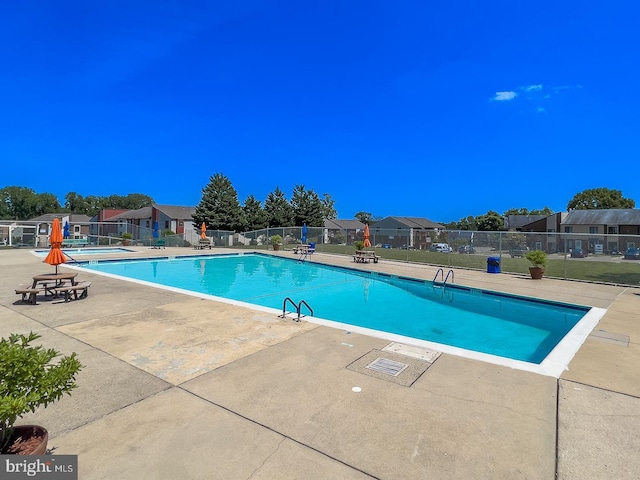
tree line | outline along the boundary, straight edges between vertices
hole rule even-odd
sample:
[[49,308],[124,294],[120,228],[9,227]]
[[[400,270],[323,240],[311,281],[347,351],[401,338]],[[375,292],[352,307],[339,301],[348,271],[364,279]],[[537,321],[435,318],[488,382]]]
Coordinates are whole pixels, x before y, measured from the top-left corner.
[[[206,224],[209,229],[248,231],[271,227],[282,227],[305,224],[310,227],[322,227],[326,219],[338,218],[334,199],[326,192],[321,198],[315,191],[308,189],[303,185],[295,185],[291,198],[287,199],[285,193],[277,186],[262,203],[251,194],[240,204],[237,193],[230,180],[222,174],[216,173],[202,191],[201,201],[196,207],[193,219],[196,225]],[[125,195],[95,196],[83,196],[71,191],[65,195],[63,206],[52,193],[38,193],[27,187],[9,186],[0,189],[0,220],[25,220],[49,213],[83,214],[93,217],[103,209],[116,209],[133,210],[153,205],[155,201],[149,196],[137,193]],[[501,214],[492,210],[481,216],[467,216],[457,221],[441,222],[448,230],[500,231],[505,229],[504,218],[510,215],[550,215],[554,213],[548,206],[537,210],[529,210],[525,208],[510,209]],[[578,193],[567,203],[567,210],[578,209],[618,209],[635,208],[635,200],[623,197],[621,190],[603,188],[593,188]],[[354,217],[363,223],[370,224],[382,219],[369,212],[359,211]]]
[[309,227],[323,227],[325,219],[333,219],[337,218],[335,203],[330,194],[326,193],[321,198],[314,190],[306,189],[304,185],[295,185],[291,198],[287,200],[284,192],[278,187],[267,195],[264,204],[253,195],[249,195],[241,206],[236,190],[229,179],[221,173],[216,173],[202,191],[202,197],[200,203],[196,206],[193,218],[195,224],[200,225],[205,222],[207,229],[214,229],[236,231],[248,231],[257,230],[269,227],[284,227],[305,224]]
[[30,188],[15,186],[8,186],[0,189],[0,220],[26,220],[50,213],[84,214],[90,217],[94,216],[103,209],[115,209],[132,210],[152,205],[155,201],[147,195],[135,193],[124,196],[117,195],[103,196],[88,196],[84,197],[74,192],[67,193],[64,198],[65,202],[62,206],[57,197],[50,193],[37,193]]

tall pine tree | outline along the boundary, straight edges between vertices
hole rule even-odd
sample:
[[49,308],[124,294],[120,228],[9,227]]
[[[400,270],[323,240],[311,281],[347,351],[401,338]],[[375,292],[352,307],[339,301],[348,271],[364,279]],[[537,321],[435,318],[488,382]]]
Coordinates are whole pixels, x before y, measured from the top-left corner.
[[217,172],[210,180],[209,184],[203,189],[203,194],[200,202],[196,207],[195,212],[192,217],[196,226],[200,226],[204,222],[208,229],[234,231],[243,231],[245,224],[244,213],[242,208],[239,203],[236,191],[227,177]]
[[292,206],[287,200],[283,191],[278,186],[273,192],[269,193],[265,201],[264,209],[267,219],[268,227],[281,227],[292,226],[294,222],[294,214]]
[[266,215],[262,207],[261,202],[256,199],[252,194],[245,201],[243,207],[246,223],[246,227],[248,231],[258,230],[267,227],[267,220]]
[[305,189],[304,185],[296,185],[293,192],[291,203],[294,213],[294,225],[301,226],[306,223],[310,227],[322,227],[324,223],[324,207],[322,202],[315,191]]

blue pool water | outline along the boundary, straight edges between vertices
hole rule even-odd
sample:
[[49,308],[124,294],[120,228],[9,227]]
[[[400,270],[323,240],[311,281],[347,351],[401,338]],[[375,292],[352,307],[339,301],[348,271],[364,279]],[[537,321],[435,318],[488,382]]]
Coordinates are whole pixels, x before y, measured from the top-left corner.
[[314,316],[325,319],[532,363],[540,363],[588,311],[587,307],[543,301],[454,285],[445,288],[434,286],[432,282],[255,254],[240,255],[89,262],[81,264],[83,268],[282,310],[284,298],[289,297],[296,303],[303,299],[313,308]]
[[[80,255],[106,254],[125,253],[133,252],[133,250],[118,247],[104,248],[99,248],[88,247],[84,248],[65,248],[61,250],[70,256],[74,257]],[[46,257],[50,250],[49,249],[45,250],[36,250],[35,253],[39,256]]]

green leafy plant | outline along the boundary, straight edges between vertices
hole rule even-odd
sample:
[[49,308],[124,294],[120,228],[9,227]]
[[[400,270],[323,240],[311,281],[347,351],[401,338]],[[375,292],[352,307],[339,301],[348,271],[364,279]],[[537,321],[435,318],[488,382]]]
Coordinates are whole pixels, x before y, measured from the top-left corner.
[[531,262],[533,266],[538,267],[546,267],[548,260],[547,255],[544,251],[540,250],[534,250],[526,253],[525,258]]
[[364,246],[364,242],[362,241],[356,241],[355,240],[354,245],[357,251],[358,250],[363,250]]
[[282,237],[279,235],[274,235],[270,237],[270,241],[272,245],[278,245],[282,244]]
[[60,356],[59,352],[53,349],[46,349],[42,346],[31,346],[32,342],[41,336],[30,331],[29,335],[13,334],[0,340],[0,451],[4,450],[11,437],[16,420],[29,412],[33,412],[40,406],[46,407],[61,398],[65,393],[70,395],[71,390],[76,389],[75,377],[83,367],[75,353],[62,357],[55,363],[53,359]]
[[127,240],[129,240],[133,238],[133,236],[132,234],[128,232],[125,232],[121,234],[121,238]]

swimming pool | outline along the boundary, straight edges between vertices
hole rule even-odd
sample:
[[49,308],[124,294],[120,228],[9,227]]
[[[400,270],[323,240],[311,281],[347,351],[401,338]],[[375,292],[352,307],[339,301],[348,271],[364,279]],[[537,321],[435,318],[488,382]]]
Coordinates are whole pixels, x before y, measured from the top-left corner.
[[[66,248],[62,249],[63,252],[71,257],[81,255],[107,254],[126,253],[134,252],[135,251],[119,247],[101,248],[87,247],[85,248]],[[44,257],[48,254],[50,250],[48,249],[46,250],[35,250],[34,253],[39,256]]]
[[[594,312],[587,307],[546,301],[454,285],[439,287],[428,281],[294,260],[259,254],[224,255],[132,260],[112,260],[81,263],[81,267],[105,274],[161,285],[223,299],[247,303],[281,311],[285,298],[290,297],[294,303],[304,300],[312,307],[315,318],[339,324],[426,342],[429,346],[450,347],[448,351],[459,354],[463,351],[503,358],[510,367],[519,362],[536,365],[568,362],[594,325]],[[567,334],[587,318],[589,322],[578,329],[583,339],[577,345],[575,336],[567,341]],[[563,342],[576,346],[572,353],[563,348],[553,356],[549,355]]]

